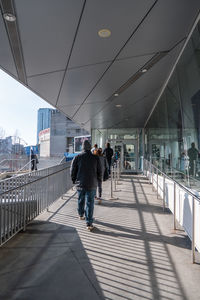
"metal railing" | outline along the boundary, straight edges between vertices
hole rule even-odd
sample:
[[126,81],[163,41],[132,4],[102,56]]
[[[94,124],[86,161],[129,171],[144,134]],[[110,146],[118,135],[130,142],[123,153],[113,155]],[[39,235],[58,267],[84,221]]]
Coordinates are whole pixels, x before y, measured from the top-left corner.
[[5,159],[0,162],[0,172],[4,172],[9,171],[11,172],[16,171],[23,167],[27,162],[28,158],[26,157],[24,158]]
[[22,229],[25,230],[27,224],[37,216],[44,210],[48,208],[51,204],[69,190],[72,185],[70,177],[70,163],[64,163],[64,164],[55,166],[37,171],[35,171],[0,181],[0,245],[2,245]]
[[[200,209],[200,199],[198,195],[196,195],[190,190],[179,182],[175,180],[171,177],[167,175],[157,167],[150,162],[144,159],[144,173],[148,178],[150,183],[152,183],[152,189],[156,189],[158,199],[159,193],[162,197],[163,201],[163,211],[165,211],[166,203],[166,187],[167,185],[166,180],[169,180],[173,185],[173,193],[171,193],[172,197],[171,198],[173,206],[171,210],[173,214],[173,227],[175,231],[177,228],[177,192],[178,188],[184,192],[191,197],[192,204],[191,211],[191,220],[188,221],[191,223],[191,234],[189,234],[190,229],[184,228],[191,240],[192,259],[192,263],[195,263],[196,241],[196,224],[198,220],[196,216],[196,209]],[[186,197],[182,200],[185,201]],[[189,202],[188,198],[187,199]]]

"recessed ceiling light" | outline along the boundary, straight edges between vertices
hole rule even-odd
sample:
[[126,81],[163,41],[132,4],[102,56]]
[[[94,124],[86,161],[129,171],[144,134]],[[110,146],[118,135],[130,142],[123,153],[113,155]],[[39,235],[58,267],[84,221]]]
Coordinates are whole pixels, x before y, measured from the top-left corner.
[[4,13],[3,16],[6,21],[12,22],[16,21],[16,16],[11,13]]
[[98,31],[98,35],[103,38],[106,38],[110,36],[111,35],[111,31],[107,29],[102,29]]
[[123,105],[119,104],[114,105],[119,108],[122,107],[122,106]]
[[115,93],[114,96],[117,97],[120,95],[117,93]]
[[141,70],[142,73],[146,73],[147,71],[147,69],[145,68]]

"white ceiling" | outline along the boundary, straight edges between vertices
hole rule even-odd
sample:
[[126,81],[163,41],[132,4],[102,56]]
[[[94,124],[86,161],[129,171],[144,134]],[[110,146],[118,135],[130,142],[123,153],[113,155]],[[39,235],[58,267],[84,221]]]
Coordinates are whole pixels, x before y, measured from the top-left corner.
[[[49,103],[86,128],[143,127],[162,87],[188,35],[200,9],[200,0],[194,0],[72,0],[0,0],[2,14],[10,8],[16,16],[16,22],[11,24],[5,21],[1,14],[0,21],[0,67],[25,84]],[[146,73],[141,76],[136,76],[145,65],[149,66],[149,61],[164,51],[163,57],[153,64]],[[105,28],[111,30],[111,37],[102,39],[98,35],[98,31]],[[123,86],[123,90],[118,97],[113,97],[114,92]],[[125,87],[126,83],[134,76],[138,77]],[[117,109],[116,105],[121,103],[122,107]],[[24,77],[20,75],[23,70]]]

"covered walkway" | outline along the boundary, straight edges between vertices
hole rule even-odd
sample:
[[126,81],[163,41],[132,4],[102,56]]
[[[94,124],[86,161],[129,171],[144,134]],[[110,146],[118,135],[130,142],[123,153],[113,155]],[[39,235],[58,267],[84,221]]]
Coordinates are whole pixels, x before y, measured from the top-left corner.
[[0,300],[38,300],[42,299],[55,300],[69,300],[78,299],[85,300],[107,299],[111,300],[124,299],[130,300],[141,299],[168,299],[195,300],[200,299],[200,264],[191,264],[190,241],[182,230],[172,231],[173,218],[169,212],[163,213],[161,200],[157,199],[152,187],[143,176],[124,176],[118,186],[121,191],[114,193],[119,199],[109,200],[109,181],[104,183],[104,199],[101,205],[95,204],[95,228],[93,232],[87,232],[84,221],[79,220],[76,213],[77,201],[75,192],[71,190],[51,206],[48,212],[42,214],[27,227],[27,231],[20,233],[0,248]]

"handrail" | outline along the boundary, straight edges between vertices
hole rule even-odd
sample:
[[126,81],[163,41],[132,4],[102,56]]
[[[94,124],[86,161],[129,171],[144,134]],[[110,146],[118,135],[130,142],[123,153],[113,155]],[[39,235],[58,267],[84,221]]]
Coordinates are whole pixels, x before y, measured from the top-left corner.
[[[151,176],[149,176],[149,180],[150,184],[152,181],[152,190],[155,186],[156,182],[157,196],[158,199],[159,189],[164,194],[161,194],[163,199],[163,211],[165,211],[166,193],[166,183],[165,178],[169,179],[172,183],[173,184],[172,191],[170,187],[170,189],[171,193],[173,190],[173,196],[170,200],[171,210],[173,214],[173,227],[175,231],[177,228],[176,224],[177,220],[178,219],[186,231],[191,240],[191,243],[192,263],[195,263],[195,259],[196,247],[198,247],[199,252],[200,246],[198,239],[196,245],[196,226],[199,226],[199,219],[197,219],[196,214],[195,212],[197,208],[195,200],[196,202],[197,200],[199,205],[200,203],[200,198],[183,185],[167,175],[157,167],[154,165],[149,161],[145,159],[144,160],[144,166],[145,164],[144,170],[146,170],[146,177],[147,175],[147,170]],[[177,217],[177,197],[176,193],[177,189],[177,186],[184,191],[193,199],[189,200],[192,201],[191,204],[191,215],[188,216],[189,220],[192,224],[191,228],[187,226],[187,222],[186,224],[183,219]],[[159,184],[159,171],[163,179],[163,184],[162,188]],[[182,209],[178,205],[179,212],[184,209]],[[157,179],[155,183],[154,176],[155,178],[154,174],[155,176],[156,174]],[[185,210],[182,213],[184,214]]]
[[197,196],[193,193],[186,187],[179,182],[175,180],[162,171],[154,165],[149,161],[145,159],[143,160],[151,164],[151,166],[152,166],[157,170],[164,176],[171,180],[181,187],[181,188],[187,192],[193,197],[200,202],[200,197]]
[[59,164],[59,165],[63,163],[64,159],[66,160],[66,157],[64,155],[58,164]]
[[23,170],[27,165],[31,163],[34,159],[31,160],[26,164],[19,170],[13,175],[13,177],[17,176],[17,174]]
[[64,194],[72,185],[70,174],[70,163],[65,163],[65,164],[53,166],[52,167],[24,174],[0,181],[0,220],[1,218],[0,227],[0,245],[2,245],[21,230],[25,230],[27,224],[37,216],[44,210],[48,208],[53,202]]
[[[30,184],[35,183],[38,181],[41,181],[39,180],[44,179],[51,175],[57,174],[58,173],[64,170],[62,169],[57,171],[56,171],[50,174],[44,175],[43,176],[29,181],[25,183],[23,183],[19,185],[18,186],[5,191],[1,193],[0,192],[0,196],[1,196],[8,193],[12,192],[17,189],[20,188],[24,187]],[[14,177],[10,177],[12,178],[4,179],[6,180],[4,181],[9,180]],[[27,174],[26,175],[32,174],[30,175],[34,174],[32,173],[34,172]],[[48,169],[44,169],[42,170],[47,170],[51,168],[47,168]],[[69,168],[70,166],[68,165],[67,167]],[[24,176],[24,174],[20,175],[23,176]],[[36,172],[34,173],[37,173],[37,169]],[[50,167],[52,168],[54,167]]]

